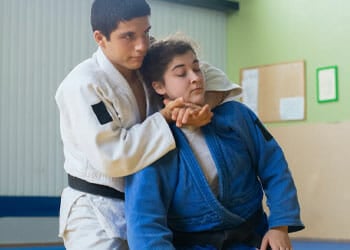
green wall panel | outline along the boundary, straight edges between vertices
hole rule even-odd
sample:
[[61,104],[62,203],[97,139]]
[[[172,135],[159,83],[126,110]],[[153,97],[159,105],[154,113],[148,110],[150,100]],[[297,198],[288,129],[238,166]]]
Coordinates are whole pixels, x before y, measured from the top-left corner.
[[[306,122],[334,122],[350,120],[350,82],[349,66],[350,52],[349,48],[350,42],[350,34],[349,30],[350,16],[347,12],[350,8],[350,1],[344,0],[331,1],[327,0],[310,1],[302,0],[289,1],[281,0],[250,0],[248,1],[240,1],[240,10],[231,14],[228,19],[228,64],[228,73],[231,79],[238,82],[240,68],[261,65],[299,60],[303,59],[306,63]],[[316,89],[316,69],[323,66],[338,65],[339,93],[339,101],[321,104],[317,102]]]

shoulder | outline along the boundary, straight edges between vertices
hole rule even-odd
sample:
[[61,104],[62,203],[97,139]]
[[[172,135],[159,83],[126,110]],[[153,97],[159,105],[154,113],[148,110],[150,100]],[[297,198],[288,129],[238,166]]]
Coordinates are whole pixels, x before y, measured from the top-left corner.
[[66,87],[70,87],[82,85],[93,82],[98,82],[98,80],[104,77],[104,72],[92,58],[91,58],[82,62],[75,67],[64,79],[61,84],[65,86]]
[[234,128],[236,130],[241,130],[248,127],[255,122],[257,118],[253,111],[244,104],[240,102],[236,101],[228,101],[221,104],[214,109],[213,110],[214,115],[211,123],[215,128],[220,130],[224,128],[225,132],[228,128],[230,130]]
[[56,95],[64,94],[66,96],[75,96],[82,92],[88,91],[89,85],[93,84],[97,84],[97,85],[101,82],[105,81],[106,75],[102,69],[99,66],[94,58],[89,58],[79,64],[71,70],[60,84],[57,90]]
[[239,116],[254,115],[253,111],[247,106],[239,101],[232,100],[223,103],[219,105],[215,108],[213,109],[214,115],[220,116],[224,116],[227,118],[232,116],[233,117]]
[[242,91],[241,87],[237,84],[230,81],[227,76],[222,70],[211,65],[205,62],[201,62],[200,67],[200,68],[203,73],[205,79],[206,85],[206,91],[235,91],[235,95],[239,95]]

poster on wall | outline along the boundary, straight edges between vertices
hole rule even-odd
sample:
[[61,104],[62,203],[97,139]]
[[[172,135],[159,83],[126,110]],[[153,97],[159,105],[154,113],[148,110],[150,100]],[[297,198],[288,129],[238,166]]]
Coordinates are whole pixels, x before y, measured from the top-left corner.
[[330,102],[337,101],[338,99],[338,81],[337,70],[338,72],[337,66],[326,66],[328,67],[323,67],[317,68],[317,99],[319,103],[326,102]]

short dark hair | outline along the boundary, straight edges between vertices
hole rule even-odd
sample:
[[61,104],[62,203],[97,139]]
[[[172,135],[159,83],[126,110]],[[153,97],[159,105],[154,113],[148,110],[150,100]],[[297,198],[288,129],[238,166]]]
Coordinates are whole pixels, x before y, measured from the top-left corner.
[[121,21],[128,21],[134,18],[148,16],[152,13],[149,4],[144,0],[95,0],[92,5],[91,10],[90,23],[91,21],[92,30],[94,31],[98,30],[109,40],[111,32],[116,29]]
[[156,41],[152,43],[145,57],[140,71],[146,84],[149,86],[151,85],[153,81],[157,81],[164,82],[163,76],[169,64],[174,58],[176,56],[185,54],[190,51],[197,55],[190,41],[183,40],[178,38],[168,38],[168,39]]

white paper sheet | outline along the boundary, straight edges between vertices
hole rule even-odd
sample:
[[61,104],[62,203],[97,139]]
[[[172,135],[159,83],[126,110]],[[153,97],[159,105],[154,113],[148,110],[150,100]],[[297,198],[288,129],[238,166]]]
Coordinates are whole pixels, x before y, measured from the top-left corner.
[[331,69],[327,69],[319,71],[318,74],[319,99],[320,101],[327,100],[332,100],[336,98],[336,83],[335,78],[336,80],[335,69],[333,68],[329,68]]
[[286,98],[281,98],[280,101],[280,119],[283,120],[300,120],[304,119],[304,97],[290,97]]
[[242,85],[243,93],[243,103],[245,104],[257,114],[258,114],[258,90],[259,76],[258,69],[253,69],[249,70],[245,70],[243,73]]

